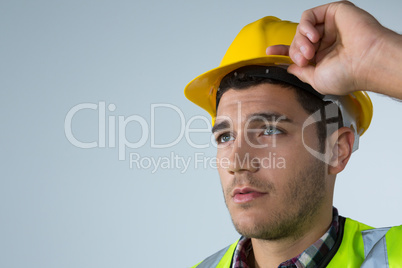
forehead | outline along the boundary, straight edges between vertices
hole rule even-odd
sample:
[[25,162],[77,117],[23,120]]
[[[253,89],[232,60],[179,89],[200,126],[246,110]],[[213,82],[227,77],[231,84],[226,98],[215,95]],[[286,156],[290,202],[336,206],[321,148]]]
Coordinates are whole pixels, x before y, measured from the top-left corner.
[[295,91],[296,89],[284,88],[283,86],[279,85],[265,83],[255,86],[251,86],[250,88],[238,90],[230,89],[224,93],[220,100],[217,112],[217,122],[224,118],[229,118],[234,121],[244,120],[253,114],[264,113],[273,113],[280,114],[292,119],[293,121],[300,122],[304,121],[308,115],[301,105],[298,101]]

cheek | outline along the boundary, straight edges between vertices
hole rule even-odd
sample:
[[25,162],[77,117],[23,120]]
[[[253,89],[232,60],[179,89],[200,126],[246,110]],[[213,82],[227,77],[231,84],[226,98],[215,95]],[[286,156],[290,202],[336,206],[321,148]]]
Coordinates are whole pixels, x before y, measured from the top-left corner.
[[229,145],[224,145],[226,146],[217,149],[216,160],[216,166],[220,175],[227,173],[230,167],[231,163],[231,158],[232,149],[233,147]]
[[303,137],[301,132],[300,134],[300,142],[303,146],[306,152],[306,147],[311,148],[315,150],[318,150],[319,148],[319,139],[318,135],[317,126],[316,124],[312,124],[303,129]]
[[301,140],[294,138],[296,139],[290,139],[285,142],[281,142],[281,144],[277,144],[277,148],[269,148],[262,150],[260,150],[256,156],[260,159],[260,172],[265,173],[264,176],[274,179],[278,184],[283,184],[284,178],[291,179],[311,161],[311,156],[305,148]]
[[221,164],[217,163],[217,168],[218,172],[222,185],[224,185],[226,180],[226,178],[224,177],[228,176],[224,173],[228,173],[224,170],[226,169],[222,167]]
[[230,194],[231,184],[232,180],[231,179],[228,175],[230,175],[226,172],[222,173],[224,174],[219,173],[221,185],[223,193],[224,198],[227,203],[228,195]]
[[218,148],[217,151],[216,155],[217,159],[218,160],[219,160],[225,156],[223,155],[225,155],[223,151],[225,150],[222,148]]
[[223,189],[225,189],[229,182],[232,175],[228,172],[229,164],[230,164],[228,160],[227,162],[227,157],[223,156],[218,153],[217,156],[217,160],[216,165],[220,179]]
[[309,154],[306,148],[311,147],[310,145],[314,146],[318,143],[318,139],[314,128],[306,128],[305,132],[298,131],[294,133],[283,141],[277,143],[276,152],[279,155],[281,155],[290,161],[299,159],[303,161],[307,154]]

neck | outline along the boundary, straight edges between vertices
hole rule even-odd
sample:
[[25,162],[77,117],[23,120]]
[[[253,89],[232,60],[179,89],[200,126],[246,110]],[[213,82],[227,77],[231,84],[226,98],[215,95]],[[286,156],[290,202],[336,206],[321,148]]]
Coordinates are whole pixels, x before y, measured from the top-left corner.
[[253,254],[250,261],[251,267],[260,268],[269,268],[278,267],[280,263],[295,257],[303,252],[327,232],[332,222],[332,204],[329,210],[328,207],[323,213],[319,214],[312,220],[310,225],[305,227],[301,235],[296,238],[292,237],[272,241],[252,238]]

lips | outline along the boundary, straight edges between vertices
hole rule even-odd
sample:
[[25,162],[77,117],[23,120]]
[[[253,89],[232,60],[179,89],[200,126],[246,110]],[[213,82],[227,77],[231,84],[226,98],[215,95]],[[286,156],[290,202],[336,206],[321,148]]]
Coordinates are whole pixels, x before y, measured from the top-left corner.
[[236,188],[233,192],[233,201],[238,204],[250,202],[260,197],[265,195],[266,193],[253,189],[253,188],[246,187],[244,188]]

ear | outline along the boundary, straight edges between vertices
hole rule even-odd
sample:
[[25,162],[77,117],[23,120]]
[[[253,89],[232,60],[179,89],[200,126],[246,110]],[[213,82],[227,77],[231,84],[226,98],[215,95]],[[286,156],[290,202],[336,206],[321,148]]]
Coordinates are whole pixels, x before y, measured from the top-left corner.
[[342,127],[336,131],[331,135],[328,143],[327,144],[327,150],[331,155],[329,163],[328,170],[329,174],[337,174],[341,172],[346,166],[351,156],[354,142],[354,132],[350,128],[346,127]]

